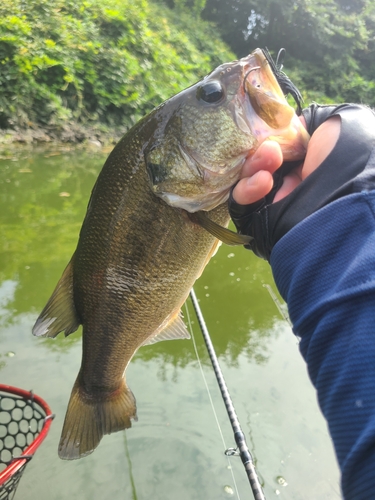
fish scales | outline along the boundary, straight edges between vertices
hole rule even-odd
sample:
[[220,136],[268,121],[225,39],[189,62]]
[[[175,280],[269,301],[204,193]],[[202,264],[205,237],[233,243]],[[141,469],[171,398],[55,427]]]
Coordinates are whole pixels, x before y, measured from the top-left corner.
[[83,324],[81,367],[70,397],[59,446],[59,456],[65,460],[85,457],[97,447],[103,435],[131,427],[131,421],[137,419],[136,401],[125,380],[125,369],[139,346],[161,340],[190,337],[180,315],[180,309],[193,285],[219,244],[218,238],[228,243],[244,244],[247,237],[228,232],[229,217],[226,202],[231,186],[238,180],[243,163],[268,136],[279,141],[285,158],[291,160],[302,158],[305,154],[308,137],[282,93],[262,51],[258,50],[245,58],[220,66],[201,81],[165,102],[144,118],[128,132],[109,155],[93,189],[75,253],[33,328],[34,335],[54,337],[63,331],[67,336]]
[[[209,253],[216,241],[209,233],[189,220],[184,211],[170,207],[148,189],[149,182],[142,158],[138,166],[122,160],[132,149],[132,141],[127,138],[128,146],[118,154],[115,150],[109,158],[101,173],[93,194],[88,215],[84,222],[79,243],[74,258],[74,294],[76,307],[80,313],[84,327],[84,336],[90,337],[90,331],[95,331],[96,335],[86,348],[89,352],[82,367],[84,384],[86,388],[117,385],[127,364],[134,352],[149,336],[153,334],[171,312],[178,312],[197,276],[201,271]],[[119,354],[113,355],[111,364],[98,374],[95,365],[103,352],[102,342],[111,342],[111,348]],[[226,206],[222,206],[212,212],[213,220],[225,226],[230,220]],[[133,332],[131,338],[118,334],[127,331]],[[114,174],[118,180],[115,190],[112,182]],[[104,220],[99,216],[103,213],[112,214]],[[138,175],[128,175],[135,170]],[[102,336],[96,334],[100,331],[104,332]]]

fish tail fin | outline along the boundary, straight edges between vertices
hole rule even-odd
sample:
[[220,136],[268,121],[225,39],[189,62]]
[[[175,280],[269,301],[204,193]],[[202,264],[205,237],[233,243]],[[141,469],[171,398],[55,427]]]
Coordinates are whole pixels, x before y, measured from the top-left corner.
[[77,379],[72,391],[66,414],[58,450],[58,454],[61,459],[72,460],[84,457],[92,453],[99,443],[104,434],[108,434],[131,427],[131,419],[137,420],[136,409],[136,402],[133,394],[126,384],[125,380],[122,381],[121,385],[115,392],[108,395],[97,397],[85,394]]

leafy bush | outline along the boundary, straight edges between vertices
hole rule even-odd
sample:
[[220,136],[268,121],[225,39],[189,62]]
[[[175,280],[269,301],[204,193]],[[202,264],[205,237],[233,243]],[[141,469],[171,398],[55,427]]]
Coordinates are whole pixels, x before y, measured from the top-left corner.
[[173,12],[166,5],[144,0],[1,0],[0,7],[0,128],[41,126],[58,128],[72,122],[84,124],[100,122],[113,127],[131,125],[156,105],[180,90],[193,83],[220,63],[235,57],[217,36],[212,25],[184,12]]
[[275,56],[281,47],[286,48],[285,69],[289,75],[292,70],[301,77],[295,81],[309,100],[318,99],[322,102],[334,102],[353,101],[375,106],[374,82],[375,78],[375,0],[326,0],[322,1],[304,0],[207,0],[202,15],[205,19],[215,22],[222,37],[238,56],[242,56],[258,46],[262,47],[266,46]]

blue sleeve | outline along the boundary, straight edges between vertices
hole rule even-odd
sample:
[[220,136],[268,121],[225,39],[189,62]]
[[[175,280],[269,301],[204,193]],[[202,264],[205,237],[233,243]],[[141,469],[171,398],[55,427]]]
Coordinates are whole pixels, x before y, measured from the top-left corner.
[[319,404],[328,424],[342,475],[342,489],[345,500],[367,500],[375,497],[375,190],[348,195],[329,204],[298,224],[279,240],[272,251],[270,261],[276,283],[288,307],[295,334],[300,338],[300,350],[307,364],[309,375],[317,391]]

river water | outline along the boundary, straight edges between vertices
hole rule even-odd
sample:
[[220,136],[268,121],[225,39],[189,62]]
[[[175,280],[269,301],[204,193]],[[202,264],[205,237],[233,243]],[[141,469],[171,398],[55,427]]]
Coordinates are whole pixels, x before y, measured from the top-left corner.
[[[199,363],[192,340],[169,341],[141,348],[127,369],[127,380],[137,399],[138,419],[130,430],[106,436],[93,454],[79,461],[61,461],[57,455],[57,448],[68,399],[80,365],[81,349],[81,330],[66,338],[42,339],[31,336],[32,325],[49,297],[74,249],[92,186],[108,152],[99,149],[85,150],[49,147],[43,150],[0,150],[0,382],[32,390],[48,402],[56,416],[48,436],[27,467],[17,492],[16,499],[36,500],[188,500],[253,499],[241,461],[237,456],[229,459],[224,455],[224,449],[235,446],[232,431],[192,307],[189,301],[183,311],[186,322],[190,317]],[[241,248],[222,246],[194,287],[240,421],[268,499],[322,500],[340,498],[339,472],[326,424],[319,410],[315,393],[298,350],[298,342],[285,318],[285,304],[279,310],[271,295],[277,293],[268,264]]]

